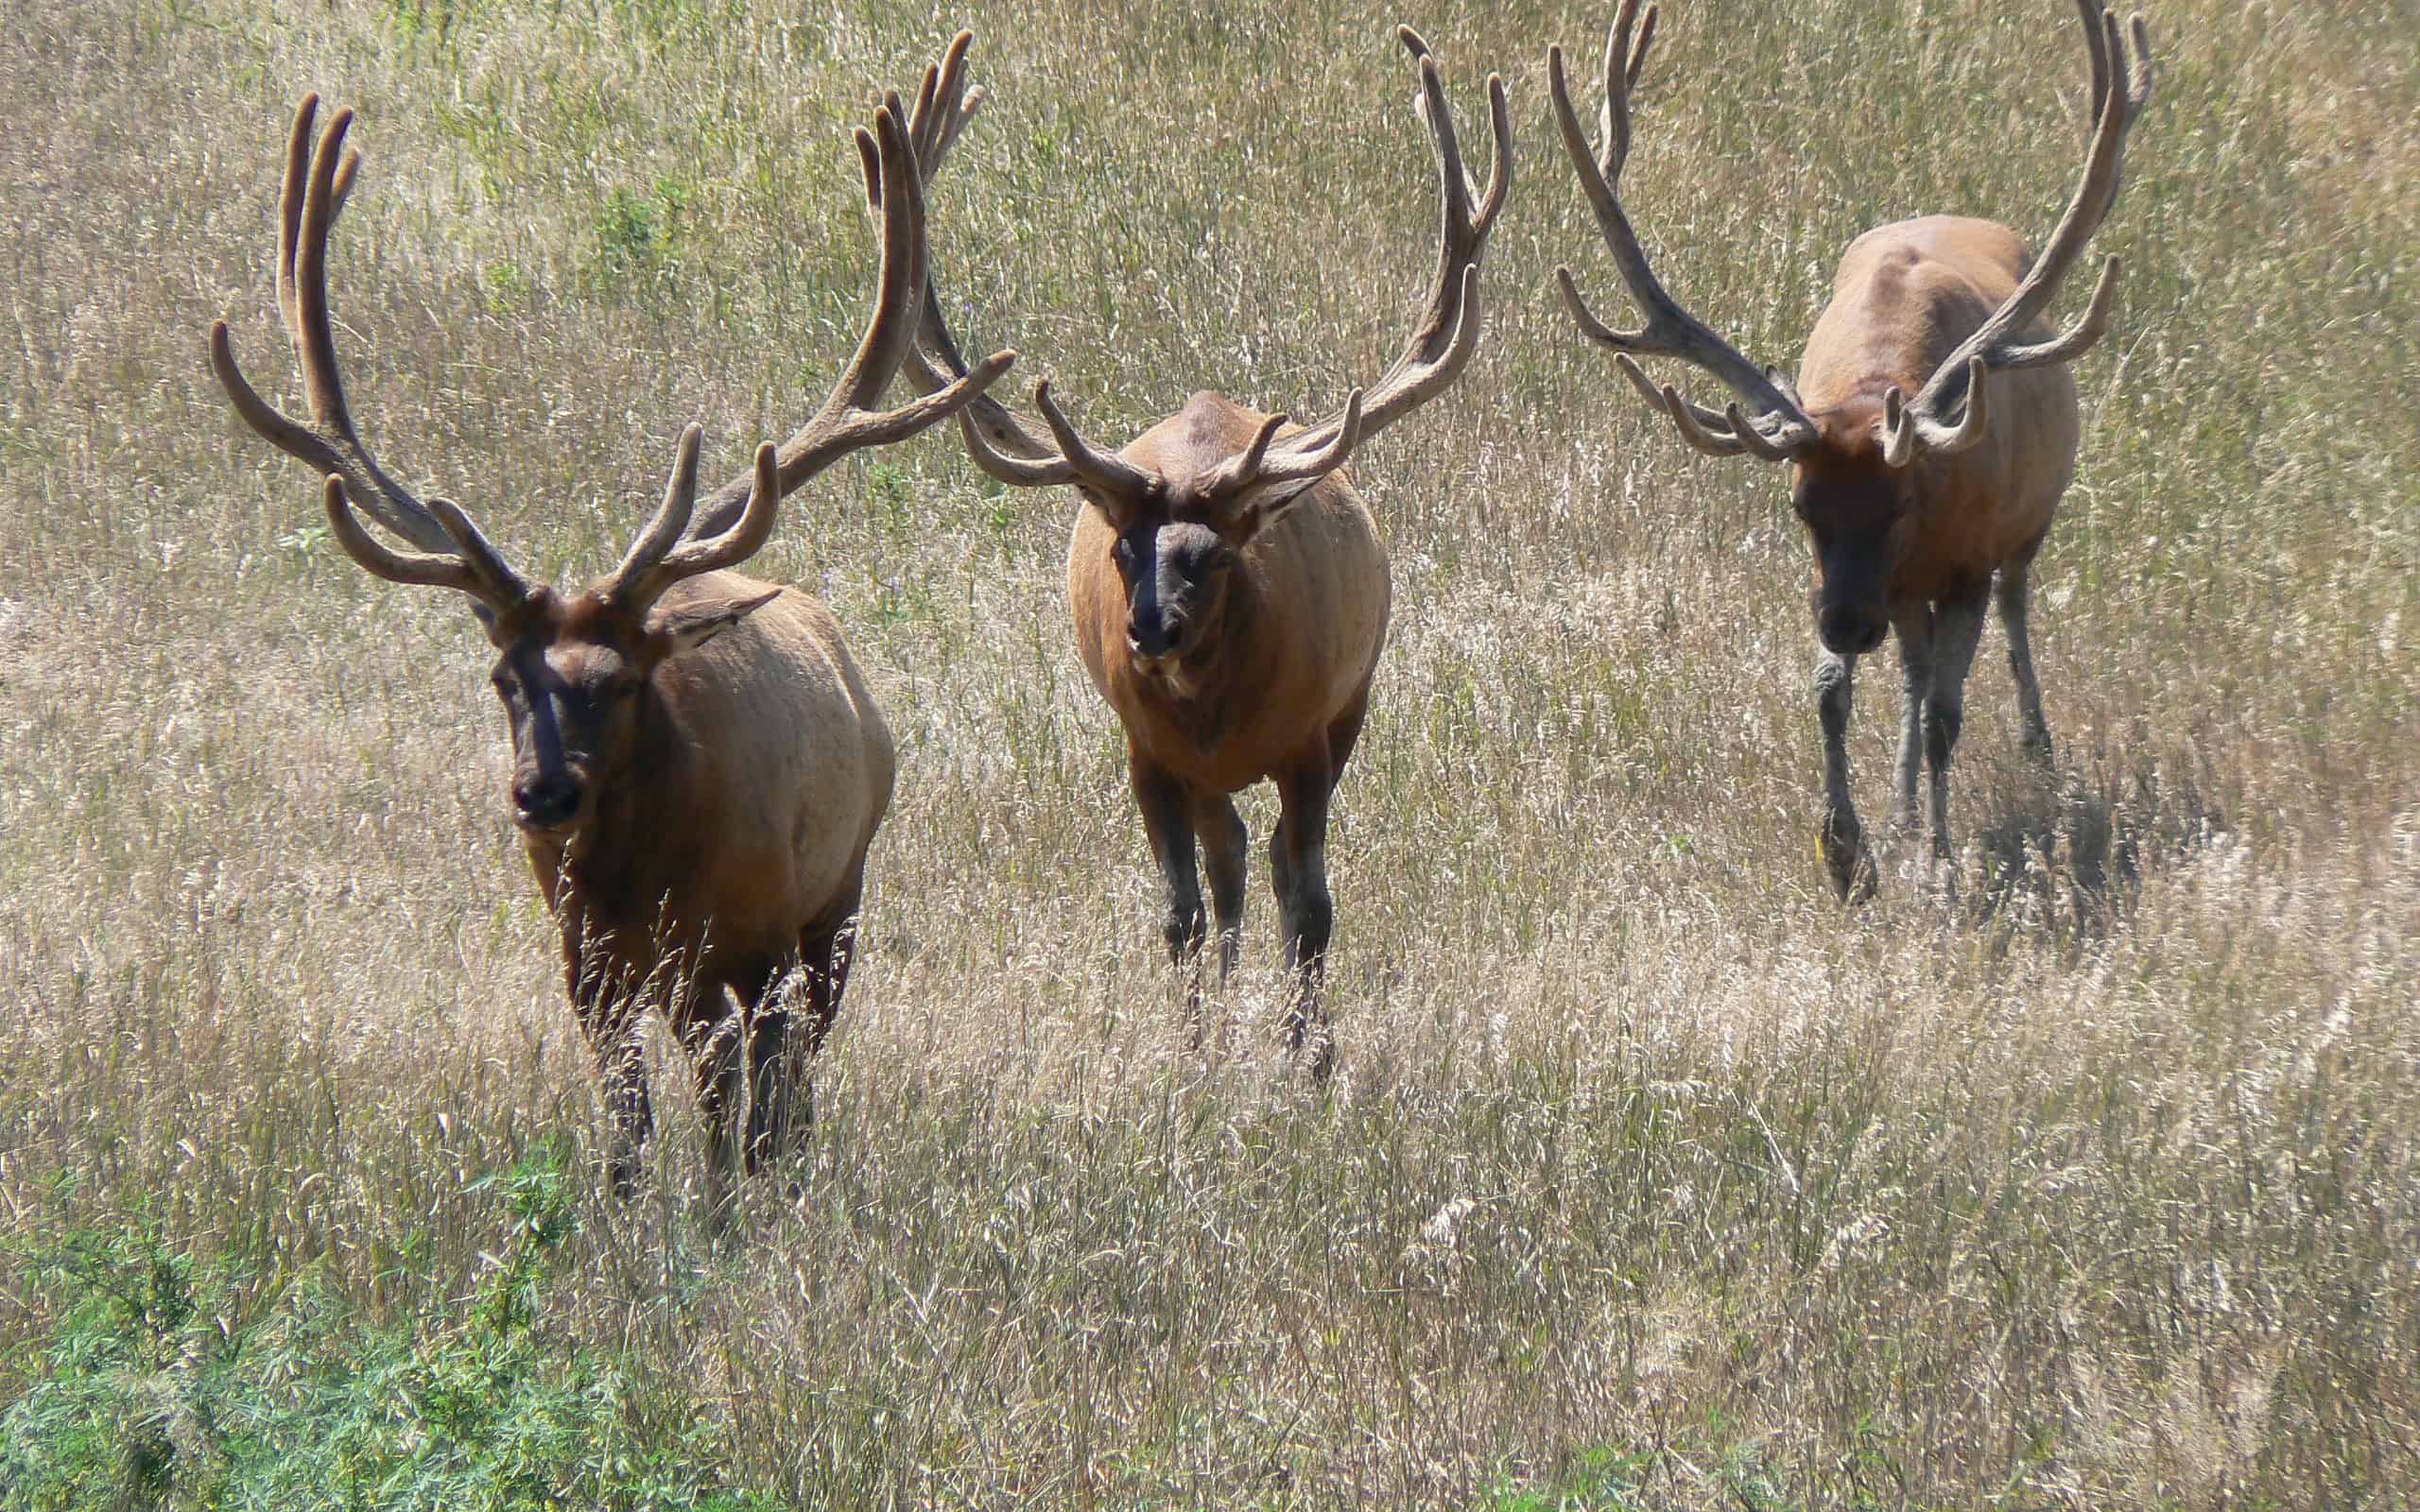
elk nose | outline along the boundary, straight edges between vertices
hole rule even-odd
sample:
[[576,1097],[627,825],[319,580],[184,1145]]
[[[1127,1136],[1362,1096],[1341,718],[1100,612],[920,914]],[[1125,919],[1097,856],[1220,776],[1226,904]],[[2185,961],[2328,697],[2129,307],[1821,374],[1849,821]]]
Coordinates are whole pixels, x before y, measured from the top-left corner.
[[1872,651],[1883,639],[1887,627],[1883,617],[1870,609],[1845,605],[1834,605],[1824,609],[1819,619],[1819,635],[1826,648],[1839,655],[1853,656]]
[[1177,637],[1160,615],[1131,616],[1126,632],[1130,649],[1139,656],[1155,659],[1167,655],[1173,647]]
[[555,829],[566,824],[578,812],[583,797],[583,790],[577,782],[563,779],[538,777],[516,783],[512,794],[519,820],[525,825],[536,829]]

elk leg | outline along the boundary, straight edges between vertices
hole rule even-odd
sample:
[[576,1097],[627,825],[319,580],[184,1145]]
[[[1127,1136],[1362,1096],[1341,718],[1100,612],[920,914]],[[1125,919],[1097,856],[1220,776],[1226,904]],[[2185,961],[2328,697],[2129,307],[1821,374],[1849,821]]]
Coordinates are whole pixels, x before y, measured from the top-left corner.
[[[748,1034],[749,1011],[732,1006],[718,983],[707,983],[696,988],[690,1007],[674,1019],[682,1027],[682,1040],[691,1058],[700,1112],[705,1130],[708,1211],[718,1218],[728,1208],[736,1163],[731,1126],[734,1106],[744,1091],[741,1041]],[[754,997],[766,995],[761,988]]]
[[1826,650],[1820,652],[1814,679],[1823,741],[1826,813],[1819,836],[1819,850],[1837,895],[1846,902],[1863,902],[1875,889],[1873,855],[1865,845],[1849,790],[1845,741],[1853,691],[1854,659]]
[[2028,619],[2031,553],[2030,549],[2022,558],[2001,566],[1995,588],[1996,607],[2007,638],[2009,662],[2017,696],[2022,725],[2022,750],[2047,770],[2050,766],[2052,748],[2031,650]]
[[812,1126],[814,1116],[812,1065],[835,1020],[853,960],[858,916],[858,886],[854,883],[834,924],[812,924],[801,932],[799,985],[806,999],[804,1023],[794,1023],[786,1011],[766,1014],[751,1041],[750,1056],[752,1090],[748,1132],[748,1170],[754,1173],[767,1160],[786,1158],[801,1132]]
[[1929,816],[1934,856],[1945,860],[1951,853],[1948,824],[1948,775],[1952,755],[1962,727],[1962,692],[1980,636],[1985,610],[1983,585],[1979,583],[1941,605],[1936,613],[1936,671],[1925,713],[1926,750],[1930,772]]
[[606,1168],[610,1187],[616,1199],[628,1200],[634,1193],[642,1148],[654,1131],[638,1021],[639,999],[620,989],[604,970],[584,970],[578,955],[566,952],[567,990],[596,1065],[608,1116]]
[[1237,964],[1246,891],[1248,831],[1231,799],[1223,796],[1196,800],[1192,812],[1192,825],[1200,842],[1204,869],[1207,873],[1218,935],[1219,981],[1222,988]]
[[1178,780],[1130,747],[1130,781],[1153,856],[1161,872],[1168,909],[1162,932],[1173,964],[1184,970],[1196,964],[1205,935],[1205,920],[1196,865],[1195,836],[1191,822],[1191,803]]
[[1335,776],[1324,740],[1317,753],[1279,777],[1281,817],[1271,844],[1272,877],[1281,911],[1285,963],[1295,978],[1286,1026],[1288,1048],[1299,1049],[1313,1040],[1311,1073],[1315,1080],[1324,1080],[1333,1069],[1334,1050],[1323,1020],[1314,1031],[1312,1021],[1318,1012],[1318,995],[1332,934],[1333,907],[1325,875],[1324,842]]
[[1921,603],[1893,614],[1893,627],[1899,653],[1905,696],[1901,737],[1897,754],[1893,816],[1896,829],[1913,831],[1918,821],[1917,787],[1925,758],[1925,723],[1927,707],[1935,682],[1937,651],[1934,614],[1929,606]]

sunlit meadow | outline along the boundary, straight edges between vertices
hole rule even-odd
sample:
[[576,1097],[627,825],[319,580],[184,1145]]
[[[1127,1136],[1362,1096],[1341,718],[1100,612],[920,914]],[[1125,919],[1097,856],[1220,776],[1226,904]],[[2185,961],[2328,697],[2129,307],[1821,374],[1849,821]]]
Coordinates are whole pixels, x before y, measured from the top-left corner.
[[[0,425],[0,1506],[2392,1507],[2420,1499],[2420,16],[2411,0],[2154,0],[2157,88],[2100,246],[2128,260],[2114,334],[2082,365],[2083,459],[2036,575],[2035,643],[2059,756],[2047,783],[2023,763],[1997,628],[1979,657],[1954,787],[1955,865],[1928,879],[1888,850],[1879,899],[1844,912],[1822,879],[1806,553],[1773,472],[1689,454],[1568,326],[1549,275],[1569,261],[1611,314],[1618,287],[1547,122],[1547,45],[1593,57],[1607,15],[1592,4],[985,4],[938,11],[886,0],[33,0],[0,26],[0,280],[12,318]],[[943,431],[843,466],[794,499],[754,569],[831,601],[901,741],[899,799],[875,847],[859,971],[822,1061],[809,1150],[714,1238],[681,1064],[656,1054],[667,1123],[636,1201],[614,1204],[594,1171],[599,1111],[545,918],[510,833],[484,640],[457,598],[370,580],[328,541],[310,477],[240,426],[208,374],[202,334],[222,314],[258,380],[295,399],[269,276],[285,119],[305,89],[356,108],[364,170],[331,262],[339,342],[365,433],[406,480],[462,499],[518,558],[562,580],[608,566],[644,517],[683,423],[700,418],[717,478],[804,418],[843,359],[873,282],[848,129],[966,24],[991,99],[931,196],[937,267],[970,344],[1017,347],[1102,434],[1124,438],[1201,387],[1310,414],[1377,372],[1408,332],[1433,259],[1434,189],[1395,21],[1426,32],[1474,139],[1489,69],[1511,83],[1519,176],[1486,268],[1487,336],[1464,381],[1356,460],[1394,560],[1395,622],[1332,838],[1338,1077],[1314,1089],[1277,1043],[1276,922],[1257,864],[1243,971],[1191,1046],[1115,725],[1073,656],[1062,588],[1070,500],[989,485]],[[2061,0],[1668,0],[1625,187],[1668,280],[1760,361],[1791,361],[1849,237],[1886,218],[1952,209],[2047,229],[2079,161],[2083,53]],[[1852,761],[1868,818],[1884,819],[1898,681],[1886,653],[1862,679]]]

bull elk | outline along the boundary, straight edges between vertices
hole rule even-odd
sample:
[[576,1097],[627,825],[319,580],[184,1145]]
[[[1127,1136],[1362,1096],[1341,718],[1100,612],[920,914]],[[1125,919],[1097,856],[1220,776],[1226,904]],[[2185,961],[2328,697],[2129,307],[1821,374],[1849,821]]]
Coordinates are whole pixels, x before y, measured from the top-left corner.
[[[1409,26],[1397,33],[1419,69],[1418,111],[1428,129],[1443,193],[1442,247],[1426,314],[1403,352],[1370,389],[1354,389],[1340,411],[1307,427],[1204,391],[1113,455],[1082,438],[1043,382],[1033,390],[1046,436],[987,395],[959,415],[974,461],[994,479],[1018,487],[1073,486],[1078,501],[1068,556],[1069,601],[1081,662],[1127,731],[1131,785],[1166,892],[1165,941],[1179,969],[1195,970],[1206,935],[1196,852],[1207,863],[1222,980],[1238,959],[1249,835],[1230,796],[1267,778],[1278,786],[1282,815],[1268,851],[1293,990],[1285,1027],[1297,1051],[1309,1033],[1334,917],[1323,851],[1332,794],[1360,732],[1390,611],[1390,568],[1368,506],[1342,469],[1360,445],[1448,387],[1468,361],[1479,335],[1479,258],[1511,181],[1510,127],[1503,83],[1489,80],[1495,158],[1489,188],[1474,203],[1435,59]],[[961,33],[925,76],[908,130],[927,180],[983,97],[963,82],[970,34]],[[941,393],[969,373],[928,285],[917,342],[902,369],[920,391]],[[1322,1025],[1312,1047],[1312,1074],[1325,1076],[1334,1054]],[[870,200],[887,192],[869,158],[866,180]]]
[[[1610,351],[1631,385],[1700,453],[1790,463],[1792,503],[1814,549],[1813,610],[1822,650],[1814,677],[1824,746],[1826,816],[1818,839],[1831,885],[1843,899],[1871,895],[1875,868],[1848,792],[1845,743],[1855,662],[1895,630],[1908,699],[1897,764],[1898,826],[1913,830],[1919,768],[1929,766],[1929,826],[1934,856],[1947,857],[1947,771],[1962,721],[1962,692],[1991,596],[2005,628],[2027,750],[2047,766],[2051,749],[2027,631],[2029,571],[2073,472],[2080,437],[2076,385],[2067,366],[2105,334],[2120,263],[2111,256],[2079,320],[2054,335],[2041,317],[2117,197],[2125,141],[2151,91],[2147,32],[2139,16],[2131,23],[2133,50],[2104,0],[2076,0],[2089,57],[2091,122],[2082,180],[2043,252],[2033,258],[2016,231],[1990,220],[1941,215],[1896,222],[1868,232],[1850,244],[1802,355],[1796,385],[1750,361],[1679,304],[1653,275],[1615,189],[1631,144],[1630,95],[1653,36],[1656,9],[1623,0],[1608,35],[1599,146],[1592,150],[1569,100],[1560,47],[1549,51],[1551,101],[1561,136],[1623,280],[1647,318],[1639,331],[1613,331],[1589,312],[1566,266],[1556,273],[1564,302],[1583,334]],[[1737,397],[1720,412],[1693,403],[1645,374],[1637,356],[1673,357],[1707,369]]]
[[[223,319],[210,330],[210,360],[237,414],[267,440],[324,474],[324,507],[336,540],[371,575],[461,592],[498,652],[492,676],[514,745],[509,795],[529,864],[560,927],[569,994],[605,1082],[613,1124],[607,1164],[616,1193],[628,1194],[652,1120],[636,1031],[638,1005],[659,1001],[694,1063],[709,1138],[709,1189],[719,1209],[734,1163],[726,1114],[750,1076],[744,1151],[750,1170],[785,1147],[803,1074],[836,1014],[848,972],[869,846],[889,804],[895,768],[891,738],[827,607],[804,593],[731,572],[767,541],[780,500],[847,453],[912,437],[974,400],[1012,360],[1002,352],[925,399],[886,413],[873,406],[912,342],[925,267],[923,200],[903,118],[884,113],[868,146],[885,187],[878,298],[862,341],[824,404],[781,448],[759,446],[752,471],[697,505],[700,426],[684,429],[661,507],[614,571],[568,594],[521,576],[455,503],[407,493],[362,444],[345,401],[331,329],[325,278],[329,233],[354,182],[358,156],[342,148],[353,113],[337,111],[313,146],[314,94],[294,113],[281,203],[276,289],[314,423],[295,421],[268,404],[238,370]],[[804,1036],[792,1036],[788,1002],[805,998]],[[406,544],[391,544],[369,531],[365,513]]]

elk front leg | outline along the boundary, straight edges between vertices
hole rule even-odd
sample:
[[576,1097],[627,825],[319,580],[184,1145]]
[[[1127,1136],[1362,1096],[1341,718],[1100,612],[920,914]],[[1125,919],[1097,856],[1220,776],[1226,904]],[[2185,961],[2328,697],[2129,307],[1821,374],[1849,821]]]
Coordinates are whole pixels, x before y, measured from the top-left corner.
[[1219,978],[1222,988],[1238,963],[1246,885],[1248,831],[1231,799],[1223,796],[1199,799],[1193,806],[1192,821],[1210,885],[1212,906],[1218,933]]
[[[718,982],[695,988],[683,1010],[675,1016],[682,1041],[691,1059],[700,1111],[706,1138],[707,1209],[717,1222],[729,1207],[737,1162],[731,1129],[733,1109],[743,1092],[744,1063],[740,1045],[749,1033],[751,1014],[745,1002],[734,1008]],[[769,996],[761,989],[748,998]]]
[[1281,817],[1270,846],[1272,882],[1281,912],[1285,964],[1295,979],[1285,1029],[1289,1048],[1298,1049],[1312,1040],[1311,1073],[1315,1080],[1324,1080],[1333,1069],[1334,1046],[1324,1021],[1313,1025],[1333,922],[1333,906],[1325,874],[1324,843],[1335,775],[1324,740],[1318,750],[1280,776]]
[[2028,622],[2031,548],[2020,558],[2004,565],[1999,571],[1995,589],[1996,607],[2007,638],[2009,663],[2016,691],[2022,726],[2022,750],[2047,770],[2051,764],[2052,747],[2043,709],[2038,680],[2031,657]]
[[1826,650],[1820,652],[1814,679],[1823,741],[1826,812],[1819,836],[1819,850],[1837,895],[1846,902],[1861,902],[1872,896],[1875,886],[1873,857],[1864,841],[1849,790],[1845,740],[1852,701],[1854,659]]
[[1951,854],[1948,821],[1948,775],[1953,752],[1962,727],[1962,692],[1979,639],[1984,618],[1984,585],[1979,582],[1957,597],[1941,603],[1935,614],[1935,667],[1925,713],[1926,749],[1930,777],[1929,819],[1934,856],[1946,860]]
[[654,1130],[639,1026],[640,998],[626,989],[617,973],[600,962],[584,962],[579,951],[566,949],[566,989],[597,1069],[608,1122],[606,1167],[610,1189],[617,1199],[626,1200],[634,1194],[641,1151]]
[[1130,781],[1153,856],[1162,877],[1167,911],[1162,933],[1172,962],[1182,970],[1196,966],[1205,934],[1205,920],[1197,870],[1194,831],[1191,822],[1192,804],[1177,778],[1150,762],[1139,749],[1130,746]]

